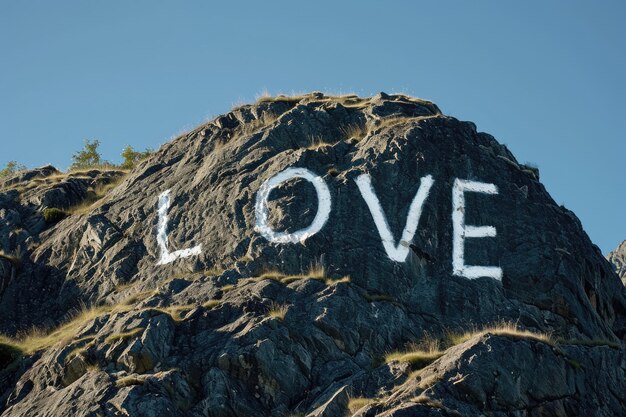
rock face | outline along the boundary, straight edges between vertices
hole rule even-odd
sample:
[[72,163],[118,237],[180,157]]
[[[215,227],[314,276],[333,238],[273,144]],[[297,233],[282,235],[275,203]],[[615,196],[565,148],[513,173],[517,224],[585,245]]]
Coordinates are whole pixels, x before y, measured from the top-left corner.
[[613,251],[606,257],[614,266],[617,274],[621,279],[625,286],[626,284],[626,239]]
[[[7,180],[0,195],[0,240],[6,255],[0,259],[0,330],[11,337],[34,326],[56,331],[29,351],[26,341],[16,345],[20,356],[3,341],[2,416],[162,416],[345,416],[448,416],[623,415],[626,402],[626,291],[608,261],[590,241],[574,214],[554,202],[538,179],[538,170],[518,163],[508,149],[470,123],[444,116],[433,103],[398,95],[328,97],[316,92],[306,96],[273,98],[240,107],[168,143],[123,178],[103,199],[54,223],[42,222],[40,212],[47,207],[68,207],[88,197],[70,185],[63,198],[30,184],[60,174],[50,167]],[[480,332],[456,344],[446,335],[508,321],[523,329],[551,334],[551,340],[495,331]],[[439,339],[442,351],[426,362],[383,359],[391,351],[413,349],[426,338]],[[280,182],[281,171],[301,176]],[[76,316],[82,305],[92,309]]]

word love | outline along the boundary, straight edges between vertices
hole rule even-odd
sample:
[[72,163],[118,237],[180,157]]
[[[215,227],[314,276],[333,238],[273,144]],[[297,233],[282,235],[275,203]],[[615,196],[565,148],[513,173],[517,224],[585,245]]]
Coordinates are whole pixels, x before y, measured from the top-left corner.
[[[255,231],[271,242],[281,244],[296,244],[301,243],[321,230],[329,219],[332,204],[330,192],[323,178],[304,168],[288,168],[265,181],[257,192],[255,206]],[[452,188],[452,219],[453,231],[452,254],[452,270],[454,275],[469,278],[490,277],[498,280],[502,278],[502,271],[500,267],[466,265],[464,258],[465,238],[473,238],[496,237],[496,229],[492,226],[474,226],[465,224],[465,193],[470,192],[494,195],[498,193],[497,187],[493,184],[460,179],[456,178]],[[355,179],[357,187],[371,214],[388,257],[395,262],[405,262],[409,254],[410,246],[417,229],[424,203],[428,197],[434,181],[430,174],[420,178],[420,186],[410,205],[405,225],[399,242],[396,244],[388,222],[372,184],[369,174],[362,174]],[[268,201],[271,191],[286,182],[297,178],[304,179],[313,185],[317,194],[318,206],[316,215],[309,227],[290,233],[275,231],[268,223],[269,214]],[[201,245],[169,253],[167,241],[167,211],[169,207],[169,189],[160,195],[158,208],[159,220],[157,238],[161,253],[159,265],[166,264],[178,259],[201,253]]]

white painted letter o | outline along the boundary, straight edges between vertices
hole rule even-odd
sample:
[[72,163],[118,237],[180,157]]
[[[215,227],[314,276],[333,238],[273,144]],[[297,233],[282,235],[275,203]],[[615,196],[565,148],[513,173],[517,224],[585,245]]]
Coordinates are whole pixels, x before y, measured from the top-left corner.
[[[303,168],[288,168],[265,181],[260,188],[257,194],[255,208],[256,224],[254,229],[269,241],[276,243],[302,243],[308,238],[321,230],[328,219],[331,209],[331,198],[329,190],[323,179],[307,169]],[[307,228],[291,233],[283,233],[274,231],[267,223],[268,219],[268,207],[267,202],[270,192],[284,182],[295,178],[301,178],[310,182],[315,188],[318,199],[318,207],[316,215],[312,223]]]

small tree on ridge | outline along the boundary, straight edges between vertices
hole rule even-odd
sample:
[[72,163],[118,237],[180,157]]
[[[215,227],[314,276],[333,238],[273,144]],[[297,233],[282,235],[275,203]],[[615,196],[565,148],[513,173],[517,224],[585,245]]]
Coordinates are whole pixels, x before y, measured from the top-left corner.
[[85,144],[83,149],[75,153],[72,157],[73,162],[69,169],[81,169],[93,167],[97,167],[103,165],[104,163],[98,150],[99,144],[100,146],[100,141],[96,139],[92,140],[85,140]]

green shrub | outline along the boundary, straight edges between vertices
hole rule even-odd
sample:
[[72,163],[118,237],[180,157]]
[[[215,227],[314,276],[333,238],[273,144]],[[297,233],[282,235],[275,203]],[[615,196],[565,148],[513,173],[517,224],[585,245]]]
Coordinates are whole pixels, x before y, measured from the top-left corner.
[[139,151],[135,151],[132,146],[128,145],[121,154],[123,161],[120,167],[124,169],[132,169],[137,163],[151,155],[154,151],[148,148],[144,152]]
[[59,221],[68,216],[68,213],[64,210],[57,208],[45,208],[42,213],[44,219],[46,223],[50,224],[55,223]]
[[102,160],[101,154],[99,153],[98,148],[100,144],[100,140],[94,139],[96,140],[85,140],[84,148],[81,150],[75,153],[72,157],[73,162],[70,168],[72,170],[96,167],[100,165],[107,164],[107,162]]
[[19,171],[26,169],[27,168],[23,165],[22,165],[15,161],[9,161],[6,166],[6,167],[1,170],[0,171],[0,178],[5,177],[7,177]]

